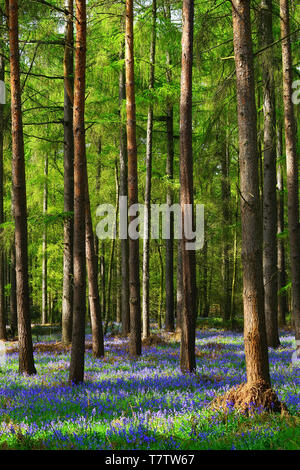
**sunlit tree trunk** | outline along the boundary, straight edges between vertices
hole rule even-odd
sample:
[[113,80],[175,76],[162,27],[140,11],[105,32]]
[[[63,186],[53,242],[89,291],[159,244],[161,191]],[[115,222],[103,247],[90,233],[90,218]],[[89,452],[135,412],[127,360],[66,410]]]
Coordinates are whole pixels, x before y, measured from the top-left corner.
[[64,211],[70,214],[65,218],[64,225],[64,248],[63,271],[63,289],[62,312],[62,342],[67,345],[71,343],[72,339],[73,299],[73,235],[74,225],[73,221],[74,201],[74,149],[73,126],[73,103],[74,97],[73,88],[74,56],[73,49],[74,45],[73,32],[73,0],[65,0],[65,7],[70,14],[66,17],[65,30],[64,72]]
[[85,241],[86,226],[85,222],[86,190],[87,173],[86,166],[85,123],[85,79],[86,57],[86,4],[85,0],[76,0],[76,37],[75,60],[74,106],[73,119],[74,145],[74,288],[72,344],[69,379],[70,383],[77,384],[84,381],[85,328],[86,302],[86,264]]
[[183,223],[182,254],[183,301],[182,303],[180,363],[181,372],[192,372],[196,370],[195,349],[195,331],[196,309],[196,282],[195,259],[195,251],[187,249],[186,244],[187,240],[185,232],[186,220],[184,216],[184,212],[187,205],[193,206],[193,165],[192,142],[192,75],[193,53],[193,36],[194,4],[194,0],[183,0],[182,17],[182,48],[180,114],[180,197],[181,211]]
[[268,385],[270,384],[269,368],[265,326],[263,280],[262,251],[262,226],[259,190],[258,161],[257,134],[257,120],[255,98],[254,71],[251,30],[250,17],[250,2],[246,0],[233,0],[232,6],[235,63],[236,67],[237,95],[239,138],[239,154],[240,176],[242,239],[243,287],[244,321],[244,337],[247,379],[248,384],[254,384],[262,381]]
[[[4,287],[5,283],[4,276],[4,254],[2,246],[0,248],[0,340],[7,340],[6,326],[5,305]],[[3,200],[4,196],[3,161],[3,143],[4,121],[4,104],[0,103],[0,224],[4,223],[4,213]],[[1,55],[0,60],[0,80],[4,82],[4,69],[5,69],[3,57]],[[0,51],[3,52],[3,41],[1,36],[0,39]],[[2,27],[2,16],[0,19],[0,24]],[[2,231],[0,228],[0,235]]]
[[263,188],[263,268],[264,290],[264,302],[267,338],[268,346],[275,348],[280,345],[278,330],[277,309],[277,214],[276,187],[276,123],[275,94],[274,69],[272,48],[269,47],[273,42],[272,0],[262,0],[259,12],[259,39],[261,48],[267,48],[261,55],[261,59],[263,90],[264,135],[263,142],[263,159],[264,165]]

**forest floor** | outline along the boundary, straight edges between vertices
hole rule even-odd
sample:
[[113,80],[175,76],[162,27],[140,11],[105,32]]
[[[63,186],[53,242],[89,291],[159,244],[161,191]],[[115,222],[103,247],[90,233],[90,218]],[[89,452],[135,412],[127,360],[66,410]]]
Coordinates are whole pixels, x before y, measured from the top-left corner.
[[279,449],[300,450],[300,369],[292,366],[291,357],[293,352],[294,338],[290,331],[281,331],[281,345],[277,350],[269,349],[272,385],[280,400],[285,403],[289,411],[289,415],[272,414],[259,411],[249,416],[234,411],[229,404],[226,411],[211,410],[210,405],[214,397],[245,381],[245,364],[242,333],[213,328],[196,331],[197,374],[181,374],[179,367],[179,335],[156,332],[144,345],[142,358],[131,360],[128,355],[128,340],[117,335],[105,337],[105,358],[98,359],[92,358],[90,333],[86,337],[85,383],[75,387],[68,386],[68,371],[70,356],[70,349],[62,347],[54,330],[48,336],[42,337],[40,330],[34,337],[34,353],[37,375],[30,378],[18,375],[18,360],[17,343],[6,342],[7,352],[0,365],[0,449],[98,449],[129,450],[140,449],[163,450],[180,449],[184,450]]

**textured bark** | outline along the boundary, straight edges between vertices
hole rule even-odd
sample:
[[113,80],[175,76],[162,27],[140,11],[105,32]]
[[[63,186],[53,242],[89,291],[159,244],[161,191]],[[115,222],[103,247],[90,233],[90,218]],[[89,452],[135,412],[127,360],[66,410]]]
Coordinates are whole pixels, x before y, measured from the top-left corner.
[[[128,176],[128,195],[129,207],[134,204],[138,204],[138,186],[137,163],[136,126],[135,94],[134,79],[134,49],[133,26],[133,0],[126,0],[125,44],[126,93],[127,129]],[[139,261],[139,239],[134,240],[129,238],[129,273],[130,295],[130,328],[129,353],[132,357],[141,355],[141,319],[140,296]],[[134,217],[131,216],[129,219],[130,222]]]
[[73,235],[74,225],[73,221],[74,201],[74,149],[73,126],[73,41],[73,0],[65,0],[65,6],[68,10],[69,14],[66,19],[65,28],[64,74],[64,212],[73,214],[65,218],[64,225],[64,249],[63,272],[63,288],[62,311],[62,342],[67,345],[71,343],[72,339],[73,299]]
[[76,384],[84,381],[85,330],[86,300],[86,267],[85,244],[85,231],[86,183],[87,179],[86,160],[85,129],[85,79],[86,57],[86,4],[85,0],[76,0],[76,37],[75,60],[74,106],[73,117],[74,147],[74,269],[73,320],[72,343],[70,367],[69,382]]
[[288,312],[288,307],[287,290],[280,292],[282,288],[286,286],[287,282],[286,269],[285,240],[279,235],[282,235],[284,231],[284,194],[283,173],[283,169],[281,161],[282,155],[282,124],[278,122],[277,131],[277,157],[278,161],[277,168],[277,187],[278,191],[277,196],[277,235],[278,233],[277,249],[278,285],[278,320],[280,325],[286,325],[286,316]]
[[10,327],[12,335],[13,336],[17,334],[17,307],[16,284],[16,267],[15,244],[15,240],[14,238],[13,244],[11,248],[11,264],[10,281],[11,285],[10,300]]
[[221,143],[221,169],[222,175],[221,184],[222,206],[222,211],[224,228],[223,235],[223,245],[222,249],[223,253],[223,270],[224,292],[223,317],[224,321],[229,321],[231,317],[231,300],[230,265],[230,252],[231,248],[230,244],[229,229],[231,222],[230,202],[231,194],[229,171],[229,151],[227,143],[227,138],[225,133],[221,133],[223,141]]
[[[151,211],[151,189],[152,167],[153,130],[153,105],[151,102],[148,109],[147,124],[146,147],[146,178],[145,185],[144,218],[143,260],[143,292],[142,311],[143,325],[142,329],[143,333],[143,338],[147,338],[150,334],[150,322],[149,299],[149,285],[150,241]],[[156,0],[152,0],[152,26],[150,52],[150,75],[148,87],[151,93],[154,88],[155,58],[156,40]]]
[[[7,338],[6,327],[5,306],[4,285],[5,287],[4,272],[4,252],[2,246],[0,248],[0,340],[6,340]],[[0,223],[1,225],[4,221],[3,196],[4,198],[3,190],[4,186],[3,185],[3,142],[4,120],[4,105],[0,103]],[[4,82],[4,72],[5,66],[3,57],[0,57],[0,80]],[[1,36],[0,41],[0,51],[3,52],[3,42]],[[0,18],[1,24],[2,27],[2,18]],[[0,227],[0,235],[2,231]]]
[[180,330],[181,329],[182,309],[183,289],[182,272],[182,252],[181,241],[179,241],[177,247],[178,245],[177,262],[177,275],[176,296],[176,330]]
[[274,68],[272,48],[268,47],[273,43],[272,20],[272,0],[262,0],[259,12],[259,40],[261,49],[267,48],[261,55],[261,60],[263,92],[264,134],[263,155],[264,159],[263,198],[263,269],[264,291],[264,302],[266,325],[267,340],[268,346],[275,348],[280,345],[278,330],[277,309],[277,216],[276,185],[276,118],[275,95]]
[[193,165],[192,142],[192,73],[193,51],[193,36],[194,4],[194,0],[183,0],[182,17],[182,48],[181,83],[180,110],[180,197],[182,220],[183,219],[182,258],[183,296],[181,321],[182,325],[181,332],[180,367],[182,372],[192,372],[196,370],[195,349],[195,330],[196,308],[196,292],[195,251],[186,249],[186,244],[184,210],[187,204],[193,205]]
[[237,86],[237,105],[238,111],[239,145],[240,182],[241,200],[242,248],[243,278],[244,330],[245,356],[246,360],[247,382],[253,384],[261,381],[270,384],[268,355],[265,326],[263,280],[262,251],[262,235],[261,212],[259,193],[257,131],[254,77],[254,71],[250,16],[250,2],[246,0],[233,0],[232,6],[234,46]]
[[12,174],[13,196],[13,203],[15,226],[16,277],[17,293],[18,328],[19,346],[19,372],[29,375],[35,374],[36,370],[34,364],[32,339],[31,333],[30,310],[28,272],[28,251],[26,192],[24,149],[21,98],[19,56],[18,27],[18,0],[9,0],[9,26],[10,60],[11,96],[12,142]]
[[[174,265],[174,222],[173,211],[170,214],[170,238],[166,240],[166,251],[165,260],[166,264],[165,271],[166,304],[165,325],[166,331],[174,331],[175,322],[174,317],[174,279],[173,275]],[[173,178],[174,146],[173,115],[173,105],[171,99],[167,98],[166,114],[167,146],[167,151],[166,174],[171,184]],[[170,52],[166,51],[167,65],[166,79],[168,83],[172,82],[171,59]],[[167,192],[167,204],[172,207],[173,201],[173,193],[172,188],[168,185]],[[168,20],[171,21],[171,13],[170,6],[168,3],[166,6]]]
[[[120,197],[128,197],[128,179],[127,156],[127,141],[126,126],[123,122],[121,113],[124,100],[126,100],[125,73],[125,68],[123,65],[119,74],[119,94],[120,134],[119,142],[120,149],[119,153],[120,161]],[[121,289],[121,309],[122,329],[122,333],[125,337],[129,334],[130,328],[129,290],[129,247],[128,238],[122,239],[120,240],[121,246],[121,276],[122,280]],[[122,39],[120,51],[120,60],[124,59],[125,40]],[[126,212],[126,218],[127,216],[127,210]]]
[[280,0],[280,6],[282,57],[283,83],[283,93],[284,111],[285,133],[286,159],[287,179],[288,221],[290,254],[291,277],[292,283],[292,316],[294,321],[296,341],[298,342],[298,350],[300,355],[300,229],[299,220],[298,179],[297,134],[295,117],[292,99],[292,84],[293,80],[289,17],[289,4],[288,0]]
[[[42,324],[47,324],[48,314],[47,291],[47,226],[45,223],[43,231],[43,238],[42,251],[43,255],[42,266]],[[44,171],[45,180],[44,184],[43,207],[43,214],[45,217],[47,213],[48,203],[48,180],[47,182],[48,174],[48,155],[45,156]]]
[[88,177],[86,183],[86,204],[85,208],[86,226],[86,253],[87,269],[88,281],[89,303],[90,316],[91,320],[92,338],[92,352],[94,357],[100,357],[104,356],[104,343],[102,321],[100,301],[98,286],[98,275],[97,258],[95,252],[94,236],[91,215],[88,184]]

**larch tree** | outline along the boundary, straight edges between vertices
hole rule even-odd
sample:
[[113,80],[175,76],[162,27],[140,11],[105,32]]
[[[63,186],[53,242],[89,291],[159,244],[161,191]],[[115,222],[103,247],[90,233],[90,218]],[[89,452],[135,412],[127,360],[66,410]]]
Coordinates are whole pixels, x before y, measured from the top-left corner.
[[259,191],[257,130],[257,116],[255,98],[254,68],[249,0],[232,0],[232,9],[234,49],[236,75],[237,107],[239,139],[240,195],[242,235],[243,294],[244,324],[244,344],[246,365],[247,383],[232,389],[222,397],[223,403],[231,402],[238,408],[247,409],[251,406],[263,406],[264,409],[277,411],[281,409],[281,405],[271,387],[264,310],[264,298],[262,244],[263,240],[261,210]]
[[21,98],[20,73],[19,50],[18,0],[9,0],[8,5],[9,29],[10,61],[11,105],[12,137],[12,175],[13,197],[13,206],[15,226],[16,282],[18,325],[19,359],[19,372],[28,375],[32,375],[36,373],[36,369],[34,363],[31,329],[28,271],[28,244],[26,190],[25,167]]
[[300,355],[300,239],[299,208],[298,167],[297,144],[297,133],[295,116],[292,97],[293,91],[293,76],[291,46],[289,9],[289,0],[280,0],[280,13],[281,33],[282,55],[283,87],[284,120],[285,130],[286,171],[288,217],[289,242],[290,252],[290,259],[292,290],[292,316],[294,321],[296,345],[299,357]]
[[73,221],[74,201],[74,149],[73,126],[73,106],[74,94],[73,90],[74,56],[73,47],[74,49],[73,4],[73,0],[65,0],[65,7],[68,12],[65,22],[65,38],[64,61],[64,210],[67,214],[64,221],[64,246],[63,269],[63,288],[62,311],[62,344],[69,345],[72,340],[73,300],[73,235],[74,225]]
[[[4,184],[3,161],[3,148],[4,126],[4,102],[1,102],[0,105],[0,225],[4,222]],[[6,327],[5,306],[4,283],[4,251],[2,246],[0,246],[0,340],[7,340]],[[4,75],[5,71],[4,58],[0,55],[0,81],[4,83]],[[4,51],[3,50],[3,40],[0,36],[0,52]],[[2,19],[0,16],[0,26],[2,26]],[[0,227],[0,235],[2,230]]]
[[[120,46],[119,58],[123,62],[119,72],[119,105],[120,127],[119,143],[120,177],[120,197],[128,198],[128,175],[127,152],[127,144],[126,125],[123,121],[122,111],[123,105],[126,101],[125,64],[124,66],[125,50],[124,20],[122,17],[122,38]],[[120,239],[121,263],[121,311],[122,333],[125,337],[129,334],[130,328],[129,288],[129,250],[128,237]],[[128,224],[127,211],[125,215]]]
[[[125,40],[125,59],[126,81],[126,102],[127,124],[127,143],[128,165],[128,199],[129,211],[132,205],[138,204],[138,185],[137,162],[136,123],[135,87],[134,80],[134,53],[133,18],[133,0],[126,0]],[[139,264],[139,239],[134,239],[130,236],[129,241],[129,281],[130,325],[129,353],[132,357],[141,355],[142,346],[141,339],[141,316],[140,293]],[[129,223],[135,218],[131,214],[129,217]]]
[[260,47],[263,51],[261,55],[262,82],[263,88],[263,107],[264,121],[263,144],[263,258],[264,303],[265,312],[266,328],[268,346],[275,348],[280,345],[278,330],[277,310],[278,306],[277,299],[277,210],[276,187],[276,114],[275,91],[274,70],[273,49],[269,46],[274,42],[273,35],[273,9],[272,0],[262,0],[259,9],[259,37]]
[[[182,15],[182,44],[181,81],[180,108],[180,199],[182,222],[182,275],[183,291],[181,321],[180,367],[182,372],[194,372],[196,368],[195,351],[196,295],[196,290],[195,251],[187,249],[187,235],[186,225],[188,217],[193,219],[193,180],[192,126],[192,76],[193,54],[193,33],[194,11],[194,0],[183,0]],[[192,208],[190,212],[188,208]],[[189,217],[185,216],[189,213]]]
[[[143,258],[143,293],[142,310],[143,326],[142,330],[144,339],[150,336],[150,322],[149,275],[150,249],[151,208],[151,189],[152,167],[153,132],[153,108],[152,97],[150,94],[150,99],[151,101],[148,108],[146,141],[146,170],[145,193],[144,221]],[[155,59],[156,37],[156,17],[157,13],[156,0],[152,0],[152,20],[151,33],[150,56],[150,65],[149,90],[152,94],[154,87]]]
[[[165,319],[165,327],[166,331],[174,331],[175,324],[174,313],[174,277],[173,273],[174,265],[174,217],[173,212],[170,212],[170,236],[166,240],[165,271],[166,308]],[[173,180],[174,172],[174,116],[172,99],[167,96],[166,112],[167,151],[166,172],[168,181],[166,204],[171,207],[173,203],[173,191],[171,184]],[[166,63],[167,67],[166,76],[166,80],[168,84],[172,84],[172,65],[171,54],[168,49],[166,52]],[[164,10],[167,21],[171,22],[171,8],[168,2],[167,3]]]
[[73,323],[71,356],[69,378],[69,382],[75,385],[84,381],[85,330],[86,302],[86,254],[85,249],[86,221],[85,211],[86,207],[86,180],[87,176],[86,161],[85,126],[85,83],[86,61],[86,0],[76,0],[76,34],[75,57],[74,96],[73,121],[74,143],[74,277],[73,310]]

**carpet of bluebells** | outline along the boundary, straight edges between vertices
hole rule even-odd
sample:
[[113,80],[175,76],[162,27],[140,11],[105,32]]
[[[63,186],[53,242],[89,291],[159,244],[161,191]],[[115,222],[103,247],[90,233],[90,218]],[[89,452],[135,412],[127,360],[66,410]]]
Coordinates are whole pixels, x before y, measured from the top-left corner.
[[[37,375],[32,377],[20,376],[18,372],[18,352],[7,352],[6,359],[0,366],[0,448],[17,449],[155,449],[160,450],[183,449],[300,449],[300,369],[292,366],[291,357],[294,350],[294,338],[290,332],[281,331],[281,346],[278,350],[269,349],[272,384],[279,398],[286,403],[291,414],[288,418],[259,411],[247,417],[233,410],[229,403],[226,411],[214,411],[208,407],[215,396],[223,393],[231,387],[245,381],[245,363],[242,334],[215,329],[197,331],[196,341],[197,363],[197,373],[183,375],[179,368],[179,343],[174,341],[163,342],[144,347],[142,357],[137,360],[129,359],[126,338],[107,336],[105,340],[105,358],[93,359],[90,348],[85,353],[85,383],[75,387],[68,385],[69,350],[46,352],[41,348],[34,353]],[[45,345],[45,341],[34,342],[35,347]],[[87,334],[87,343],[92,339]]]

